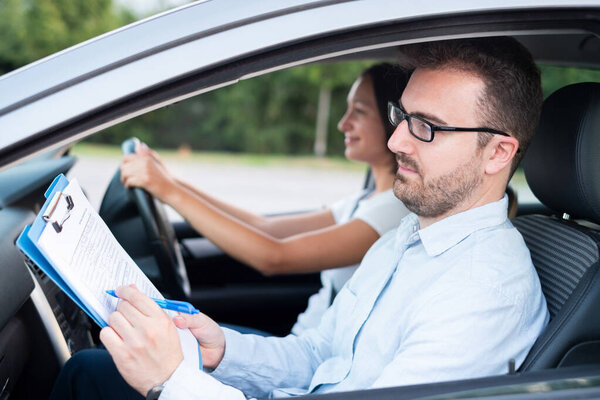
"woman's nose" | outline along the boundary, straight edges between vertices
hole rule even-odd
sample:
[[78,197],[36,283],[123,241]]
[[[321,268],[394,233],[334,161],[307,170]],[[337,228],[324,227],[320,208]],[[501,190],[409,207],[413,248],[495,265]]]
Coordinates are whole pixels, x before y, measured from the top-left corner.
[[347,111],[342,117],[338,123],[337,127],[339,131],[344,132],[350,130],[350,126],[351,126],[349,119],[349,114]]

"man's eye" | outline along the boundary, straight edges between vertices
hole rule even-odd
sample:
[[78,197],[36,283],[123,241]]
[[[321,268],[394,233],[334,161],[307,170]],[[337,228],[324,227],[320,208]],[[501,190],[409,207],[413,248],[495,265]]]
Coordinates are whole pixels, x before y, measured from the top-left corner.
[[355,112],[358,114],[362,115],[365,114],[365,111],[361,109],[355,108]]

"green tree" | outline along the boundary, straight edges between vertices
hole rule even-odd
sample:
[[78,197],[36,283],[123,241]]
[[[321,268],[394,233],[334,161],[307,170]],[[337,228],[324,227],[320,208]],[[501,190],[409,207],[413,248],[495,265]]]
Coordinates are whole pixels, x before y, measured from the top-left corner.
[[0,0],[0,36],[2,40],[0,44],[0,75],[53,53],[133,21],[134,17],[130,13],[118,9],[113,5],[112,0]]
[[27,55],[27,31],[25,14],[21,0],[4,0],[0,2],[0,36],[3,40],[0,40],[0,74],[7,72],[27,63],[29,59]]
[[543,65],[540,67],[542,75],[542,87],[545,98],[558,89],[567,85],[580,82],[600,82],[600,71],[580,68],[571,68],[547,65]]
[[[117,143],[131,136],[136,136],[156,147],[176,147],[185,143],[196,150],[264,153],[311,154],[313,150],[318,99],[321,86],[326,85],[332,91],[331,110],[328,126],[329,132],[337,132],[336,126],[346,107],[346,95],[352,83],[365,67],[365,63],[339,63],[298,67],[273,73],[242,81],[235,84],[182,102],[123,123],[107,130],[104,134],[93,136],[91,140],[107,143]],[[328,154],[342,155],[344,148],[343,140],[340,135],[328,135]]]

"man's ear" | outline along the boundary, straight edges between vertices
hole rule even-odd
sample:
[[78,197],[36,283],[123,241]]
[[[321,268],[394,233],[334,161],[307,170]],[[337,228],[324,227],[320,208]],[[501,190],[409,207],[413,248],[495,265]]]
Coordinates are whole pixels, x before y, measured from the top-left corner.
[[485,149],[486,159],[485,174],[494,175],[498,173],[508,166],[510,168],[511,163],[519,147],[519,143],[517,139],[513,137],[506,137],[498,135],[495,135]]

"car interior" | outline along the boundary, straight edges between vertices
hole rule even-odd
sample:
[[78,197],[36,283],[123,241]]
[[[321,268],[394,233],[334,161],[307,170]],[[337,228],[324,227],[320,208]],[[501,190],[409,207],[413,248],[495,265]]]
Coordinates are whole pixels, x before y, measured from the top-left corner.
[[[359,399],[426,398],[432,399],[494,397],[513,398],[540,391],[558,390],[552,398],[574,398],[571,389],[597,397],[600,388],[600,317],[596,311],[600,301],[600,177],[596,162],[600,149],[600,82],[571,83],[555,92],[544,101],[539,128],[522,162],[527,182],[538,202],[520,202],[513,223],[524,237],[541,282],[552,319],[520,367],[516,368],[513,360],[507,360],[506,375],[440,383],[309,396],[303,398]],[[118,165],[98,211],[121,244],[166,297],[189,301],[217,321],[252,327],[279,335],[287,335],[298,314],[305,309],[308,297],[321,287],[318,274],[266,277],[228,256],[184,222],[170,222],[162,205],[142,190],[126,190],[120,183]],[[0,171],[0,400],[46,398],[63,363],[76,351],[98,345],[98,327],[44,273],[19,252],[14,243],[24,226],[31,223],[42,205],[46,188],[59,173],[67,173],[77,161],[64,145]],[[256,74],[308,62],[398,59],[398,47],[411,41],[434,40],[439,37],[512,34],[531,51],[538,63],[600,69],[600,17],[584,10],[531,12],[445,17],[365,28],[357,32],[344,32],[324,38],[316,38],[214,68],[129,98],[59,129],[64,137],[117,115],[133,113],[170,98]],[[6,160],[21,158],[27,152],[25,143]],[[42,139],[30,149],[44,149],[47,144]],[[123,152],[131,152],[131,143],[124,143]],[[366,175],[365,186],[374,184]]]

